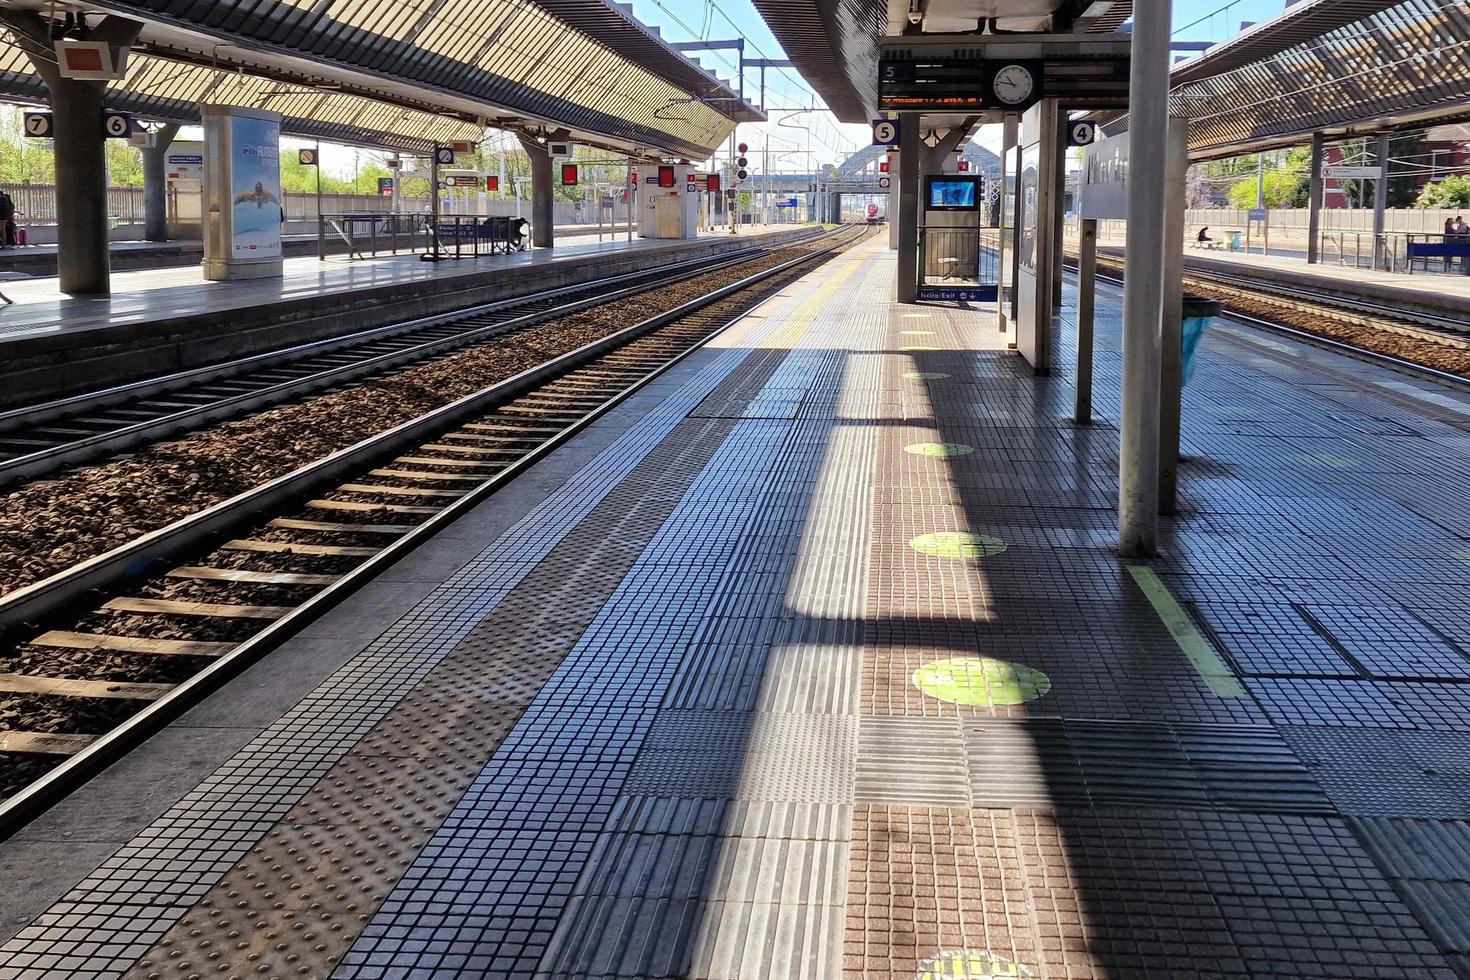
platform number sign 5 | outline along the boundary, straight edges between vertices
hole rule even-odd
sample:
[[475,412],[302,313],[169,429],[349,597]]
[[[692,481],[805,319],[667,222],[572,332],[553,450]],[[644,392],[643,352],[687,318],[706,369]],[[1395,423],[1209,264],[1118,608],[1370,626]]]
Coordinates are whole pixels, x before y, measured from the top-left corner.
[[49,138],[53,131],[53,118],[51,114],[39,112],[25,113],[24,122],[24,136],[35,138]]
[[898,141],[899,125],[897,120],[880,119],[872,121],[872,145],[878,145],[889,146],[896,145]]
[[103,114],[103,127],[105,135],[109,138],[127,138],[132,132],[132,119],[127,115],[122,113],[109,111]]
[[1074,121],[1069,124],[1068,131],[1068,145],[1074,147],[1084,147],[1090,145],[1097,140],[1097,123],[1089,121]]

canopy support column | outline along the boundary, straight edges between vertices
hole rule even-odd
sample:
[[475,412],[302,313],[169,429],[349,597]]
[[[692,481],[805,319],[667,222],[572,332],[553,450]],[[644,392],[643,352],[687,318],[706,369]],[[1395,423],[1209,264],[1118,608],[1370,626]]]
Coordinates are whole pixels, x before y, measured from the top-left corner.
[[1307,260],[1308,264],[1317,264],[1320,259],[1320,221],[1324,192],[1324,183],[1322,172],[1325,153],[1325,138],[1321,132],[1312,133],[1310,162]]
[[144,181],[145,240],[152,242],[163,242],[168,240],[167,216],[167,178],[166,157],[167,151],[180,128],[178,124],[167,124],[154,133],[155,144],[141,150]]
[[1374,238],[1373,252],[1375,269],[1385,268],[1387,264],[1388,252],[1384,238],[1389,185],[1388,177],[1389,173],[1390,137],[1386,132],[1378,136],[1376,159],[1381,174],[1375,181],[1373,226]]
[[1127,187],[1128,246],[1126,251],[1119,498],[1119,555],[1128,558],[1151,558],[1157,551],[1160,445],[1161,365],[1160,361],[1165,237],[1163,188],[1167,179],[1168,78],[1171,13],[1169,3],[1154,2],[1137,5],[1131,42],[1129,127],[1129,167]]
[[[59,289],[70,295],[110,295],[110,278],[105,146],[102,118],[107,82],[63,78],[55,56],[50,20],[28,11],[8,10],[0,14],[0,21],[10,27],[16,40],[49,90],[55,156]],[[85,31],[85,40],[107,42],[116,59],[131,47],[143,25],[119,16],[107,16]]]
[[[550,248],[554,247],[552,161],[547,145],[524,133],[519,133],[518,137],[530,160],[532,184],[531,221],[533,246],[539,248]],[[554,134],[548,139],[558,139],[563,137]]]
[[918,234],[920,191],[923,178],[923,161],[924,148],[920,138],[920,114],[907,113],[900,116],[899,138],[900,142],[901,176],[898,213],[897,300],[901,303],[916,303],[918,296]]

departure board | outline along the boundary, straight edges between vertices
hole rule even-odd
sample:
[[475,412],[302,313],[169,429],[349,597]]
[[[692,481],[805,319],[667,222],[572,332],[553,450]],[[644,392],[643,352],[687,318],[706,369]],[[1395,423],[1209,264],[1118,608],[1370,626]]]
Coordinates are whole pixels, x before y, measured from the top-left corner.
[[927,60],[881,60],[879,72],[879,104],[881,109],[909,111],[983,109],[993,105],[988,96],[986,65],[981,59],[944,58]]

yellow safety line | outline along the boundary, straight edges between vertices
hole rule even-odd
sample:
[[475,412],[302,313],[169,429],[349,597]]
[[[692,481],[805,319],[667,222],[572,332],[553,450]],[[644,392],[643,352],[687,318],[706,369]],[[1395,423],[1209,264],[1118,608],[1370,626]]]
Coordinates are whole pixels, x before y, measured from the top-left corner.
[[1128,570],[1182,651],[1213,693],[1222,698],[1246,697],[1246,692],[1232,671],[1206,639],[1198,631],[1188,615],[1176,600],[1168,588],[1150,567],[1129,564]]

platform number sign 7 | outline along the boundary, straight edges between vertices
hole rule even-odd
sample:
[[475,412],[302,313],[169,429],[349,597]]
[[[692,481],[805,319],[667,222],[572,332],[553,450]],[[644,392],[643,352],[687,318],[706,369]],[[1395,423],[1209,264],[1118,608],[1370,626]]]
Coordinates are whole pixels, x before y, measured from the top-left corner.
[[53,127],[53,118],[51,114],[40,112],[25,113],[24,122],[24,136],[35,138],[48,138],[52,135]]
[[878,119],[872,121],[872,145],[892,146],[898,142],[898,120]]

